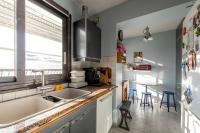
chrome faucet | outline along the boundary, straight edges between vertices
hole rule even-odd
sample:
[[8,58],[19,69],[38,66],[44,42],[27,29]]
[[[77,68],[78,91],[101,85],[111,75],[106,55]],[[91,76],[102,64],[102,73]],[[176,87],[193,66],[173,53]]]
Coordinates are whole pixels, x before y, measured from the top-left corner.
[[[46,86],[45,85],[45,80],[44,75],[45,77],[44,70],[32,70],[33,74],[34,73],[40,72],[41,73],[41,77],[42,87]],[[35,80],[34,81],[35,83]]]

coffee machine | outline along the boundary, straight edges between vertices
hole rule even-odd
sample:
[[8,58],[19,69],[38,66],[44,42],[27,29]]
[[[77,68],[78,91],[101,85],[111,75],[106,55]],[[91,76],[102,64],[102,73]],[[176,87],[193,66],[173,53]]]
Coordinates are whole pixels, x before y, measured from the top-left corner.
[[85,81],[89,84],[87,85],[94,86],[100,86],[104,85],[100,83],[100,73],[101,75],[100,69],[91,67],[89,68],[84,68],[85,72]]

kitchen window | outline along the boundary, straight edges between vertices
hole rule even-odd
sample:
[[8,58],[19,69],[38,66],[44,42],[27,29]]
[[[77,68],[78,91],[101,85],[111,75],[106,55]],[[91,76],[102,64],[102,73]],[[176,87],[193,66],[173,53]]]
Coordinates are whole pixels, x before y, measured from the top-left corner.
[[[67,11],[52,0],[0,0],[0,33],[1,37],[0,48],[0,63],[1,61],[0,69],[0,83],[4,76],[5,75],[7,81],[2,82],[10,82],[7,77],[12,77],[12,80],[21,83],[32,80],[32,79],[35,74],[31,71],[37,69],[44,70],[48,78],[56,75],[59,80],[66,81],[69,79],[69,72],[71,68],[71,15]],[[55,80],[55,77],[51,78]]]
[[26,26],[25,36],[26,42],[25,40],[26,60],[26,75],[30,75],[35,74],[31,71],[36,69],[45,70],[46,75],[61,74],[62,74],[62,22],[62,18],[59,17],[38,5],[28,0],[26,0],[25,24]]
[[0,46],[0,82],[7,82],[14,81],[15,79],[15,70],[14,72],[15,66],[15,55],[15,32],[15,0],[0,0],[0,39],[1,37]]

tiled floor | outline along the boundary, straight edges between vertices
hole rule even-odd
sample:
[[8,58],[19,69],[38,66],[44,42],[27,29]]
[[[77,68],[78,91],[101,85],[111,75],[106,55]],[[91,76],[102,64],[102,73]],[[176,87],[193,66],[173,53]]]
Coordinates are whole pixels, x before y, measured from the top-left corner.
[[132,104],[131,107],[131,112],[133,119],[129,121],[130,132],[123,129],[116,127],[112,127],[112,128],[109,133],[181,133],[180,124],[180,118],[178,117],[178,113],[175,112],[173,107],[169,110],[171,111],[169,114],[165,108],[160,109],[158,104],[154,104],[154,109],[152,112],[151,108],[145,109],[145,110],[137,104]]

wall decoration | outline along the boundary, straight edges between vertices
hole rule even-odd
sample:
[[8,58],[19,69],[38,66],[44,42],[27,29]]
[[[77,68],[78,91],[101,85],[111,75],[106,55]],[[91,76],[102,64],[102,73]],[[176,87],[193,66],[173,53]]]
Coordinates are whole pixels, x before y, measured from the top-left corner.
[[184,95],[187,102],[189,105],[193,100],[192,95],[192,91],[190,86],[188,87],[187,88],[184,92]]
[[196,62],[196,52],[195,54],[194,50],[191,50],[188,55],[188,62],[189,70],[195,70],[197,65]]
[[197,8],[197,13],[194,15],[193,20],[193,27],[194,29],[198,27],[200,23],[200,5],[198,5]]
[[194,47],[194,32],[192,27],[190,27],[188,31],[188,35],[187,38],[188,36],[187,42],[188,40],[187,44],[189,44],[190,48],[191,51]]
[[183,27],[182,30],[182,36],[185,36],[187,34],[187,30],[186,27]]
[[194,49],[196,53],[199,52],[200,47],[199,44],[200,31],[200,27],[197,27],[194,32],[195,32],[194,41]]
[[187,77],[187,74],[189,70],[189,67],[187,61],[186,60],[182,62],[182,71],[183,77],[186,81]]
[[197,27],[196,29],[196,33],[195,31],[197,37],[199,37],[200,35],[200,27]]
[[126,49],[122,42],[123,40],[123,31],[121,30],[119,30],[118,33],[117,48],[116,47],[117,57],[117,63],[126,63]]
[[190,50],[190,45],[186,45],[186,51],[189,52]]
[[143,52],[134,52],[134,63],[142,63],[143,61]]
[[150,64],[141,64],[136,66],[136,70],[151,70],[152,69],[152,65]]
[[126,71],[130,71],[135,70],[135,65],[131,63],[127,63],[125,69]]
[[186,45],[183,41],[182,46],[183,50],[184,49]]

